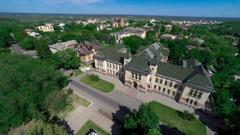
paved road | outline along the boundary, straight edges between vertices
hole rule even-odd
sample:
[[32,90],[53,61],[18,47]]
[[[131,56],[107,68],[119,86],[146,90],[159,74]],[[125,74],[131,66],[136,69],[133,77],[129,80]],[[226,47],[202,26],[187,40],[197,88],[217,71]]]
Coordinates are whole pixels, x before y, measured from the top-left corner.
[[140,100],[127,95],[122,92],[116,90],[109,94],[101,93],[94,89],[81,83],[80,83],[78,79],[74,79],[69,83],[69,87],[77,92],[82,95],[88,98],[94,102],[99,108],[105,111],[110,114],[113,113],[114,113],[118,110],[120,106],[126,106],[131,109],[137,109],[142,102]]

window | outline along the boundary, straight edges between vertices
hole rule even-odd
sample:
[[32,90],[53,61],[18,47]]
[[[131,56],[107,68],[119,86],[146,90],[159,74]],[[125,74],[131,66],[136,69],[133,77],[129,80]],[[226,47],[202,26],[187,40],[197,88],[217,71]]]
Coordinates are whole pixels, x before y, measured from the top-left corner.
[[158,90],[161,91],[161,87],[159,85]]
[[203,93],[201,92],[199,92],[197,98],[200,99],[202,98]]
[[167,93],[168,94],[170,94],[170,90],[168,88]]
[[177,84],[175,84],[174,86],[175,90],[177,88]]
[[198,91],[195,91],[193,95],[193,97],[197,97]]
[[173,84],[171,81],[169,85],[171,88]]
[[142,76],[140,75],[139,75],[139,79],[140,81]]
[[135,79],[139,79],[138,78],[137,76],[139,75],[135,74]]
[[189,102],[189,98],[187,98],[186,100],[187,104]]
[[174,90],[172,93],[172,96],[175,96],[176,92]]
[[152,79],[153,78],[150,78],[150,83]]
[[194,103],[193,102],[193,100],[190,100],[190,104]]
[[197,101],[194,101],[194,106],[197,106]]
[[156,78],[155,83],[159,82],[158,81],[158,78]]
[[161,78],[160,83],[161,85],[163,81],[163,80]]
[[194,90],[191,89],[189,93],[190,97],[191,95],[192,97]]
[[134,78],[134,73],[132,71],[132,78]]
[[164,87],[163,89],[163,93],[165,93],[166,89]]
[[155,91],[157,87],[155,84],[154,87]]
[[115,65],[113,63],[113,69],[115,69]]
[[166,86],[168,82],[166,80],[164,84]]

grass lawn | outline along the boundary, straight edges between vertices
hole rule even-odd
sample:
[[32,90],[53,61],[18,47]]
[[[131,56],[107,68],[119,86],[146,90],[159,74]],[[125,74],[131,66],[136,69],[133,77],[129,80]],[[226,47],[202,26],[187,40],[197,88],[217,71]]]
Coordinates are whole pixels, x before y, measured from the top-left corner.
[[85,124],[80,130],[81,131],[78,131],[76,135],[86,135],[87,132],[88,134],[89,129],[93,129],[98,135],[111,135],[105,131],[101,128],[96,125],[96,124],[91,121],[89,121],[86,123]]
[[151,108],[157,115],[160,121],[166,124],[171,127],[175,127],[180,131],[186,134],[187,135],[206,135],[206,129],[204,125],[197,119],[191,120],[193,121],[188,121],[183,119],[178,115],[178,111],[177,111],[173,109],[163,105],[155,101],[153,101],[149,103],[149,105]]
[[74,103],[75,102],[76,103],[84,106],[87,107],[91,104],[91,102],[84,98],[73,93],[74,94],[70,94],[72,95],[70,96]]
[[81,79],[81,82],[94,88],[102,92],[107,93],[112,92],[114,88],[114,84],[111,83],[101,79],[98,80],[100,81],[95,81],[91,80],[90,75],[88,75],[84,77]]

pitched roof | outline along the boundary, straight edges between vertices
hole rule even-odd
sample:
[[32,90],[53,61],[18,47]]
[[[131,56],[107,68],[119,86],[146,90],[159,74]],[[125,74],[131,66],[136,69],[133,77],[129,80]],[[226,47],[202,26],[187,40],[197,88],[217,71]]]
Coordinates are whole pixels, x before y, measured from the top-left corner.
[[158,66],[157,74],[167,77],[169,77],[180,81],[187,84],[197,86],[195,87],[200,87],[207,90],[212,91],[213,91],[214,88],[208,73],[202,66],[202,65],[197,66],[193,68],[185,68],[181,66],[166,63],[162,63],[160,62]]
[[103,48],[101,52],[100,50],[96,55],[95,57],[107,60],[113,61],[119,63],[123,63],[123,58],[129,58],[131,54],[128,51],[128,50],[121,45],[117,45],[119,46],[115,46],[107,47]]

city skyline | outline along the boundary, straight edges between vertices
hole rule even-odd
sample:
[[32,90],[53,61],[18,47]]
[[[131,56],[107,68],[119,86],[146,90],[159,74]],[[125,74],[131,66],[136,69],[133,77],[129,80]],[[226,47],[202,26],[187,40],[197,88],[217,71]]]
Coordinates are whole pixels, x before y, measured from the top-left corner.
[[185,16],[208,17],[240,17],[240,2],[236,0],[208,0],[196,1],[184,0],[180,1],[176,0],[161,0],[157,1],[153,0],[130,0],[132,1],[124,0],[41,0],[43,1],[37,0],[20,0],[22,1],[14,0],[10,0],[6,1],[1,1],[0,12],[35,13],[55,13],[78,14],[107,14],[130,15],[141,15],[174,16]]

